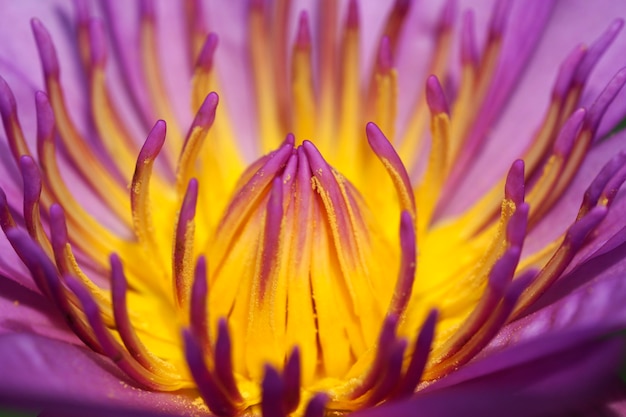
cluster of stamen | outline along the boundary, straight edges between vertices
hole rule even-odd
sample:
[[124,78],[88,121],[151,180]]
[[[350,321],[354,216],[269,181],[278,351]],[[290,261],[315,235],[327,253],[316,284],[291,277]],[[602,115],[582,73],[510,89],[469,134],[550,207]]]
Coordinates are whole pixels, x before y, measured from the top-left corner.
[[[148,133],[141,146],[114,102],[105,74],[107,55],[104,22],[90,17],[86,3],[77,0],[77,44],[87,79],[88,106],[101,152],[83,138],[67,107],[60,80],[60,67],[51,37],[40,21],[31,23],[43,68],[46,92],[36,92],[37,126],[36,153],[32,154],[18,119],[15,99],[6,82],[0,78],[0,111],[10,149],[22,179],[23,201],[7,201],[14,194],[0,190],[0,225],[39,290],[55,304],[75,333],[93,350],[112,359],[139,387],[163,392],[194,388],[214,415],[233,416],[249,411],[269,416],[322,416],[328,410],[346,412],[413,395],[421,382],[443,377],[475,357],[507,322],[520,317],[553,285],[604,218],[626,176],[624,153],[610,161],[587,189],[576,220],[563,235],[533,254],[522,256],[523,240],[566,190],[592,144],[603,114],[626,81],[626,70],[620,70],[590,108],[575,110],[590,72],[622,27],[615,22],[591,47],[577,46],[560,67],[546,116],[522,159],[513,163],[507,176],[462,214],[445,218],[445,208],[481,147],[497,114],[485,106],[504,101],[500,61],[510,3],[498,1],[481,54],[475,42],[474,14],[467,12],[462,18],[461,78],[455,101],[450,106],[439,80],[444,78],[453,33],[454,1],[447,2],[439,22],[429,76],[406,126],[396,124],[397,76],[393,58],[411,2],[397,0],[387,18],[367,87],[360,85],[359,62],[360,23],[358,1],[350,0],[344,26],[339,25],[336,1],[321,2],[317,66],[312,58],[315,41],[307,12],[300,13],[292,54],[287,54],[287,22],[292,2],[279,0],[271,10],[261,0],[250,4],[249,23],[250,49],[262,156],[245,168],[234,137],[236,119],[218,107],[219,80],[212,64],[218,36],[206,32],[199,0],[186,2],[192,73],[191,106],[196,115],[186,134],[177,123],[159,65],[156,12],[150,1],[142,1],[139,20],[144,87],[132,83],[127,61],[118,58],[139,122]],[[102,2],[117,55],[121,48],[110,2]],[[87,199],[79,197],[67,178],[76,174],[87,191]],[[431,134],[428,159],[419,159],[427,131]],[[111,215],[103,221],[95,214],[104,211]],[[147,90],[148,104],[137,91]],[[341,45],[334,44],[341,29]]]

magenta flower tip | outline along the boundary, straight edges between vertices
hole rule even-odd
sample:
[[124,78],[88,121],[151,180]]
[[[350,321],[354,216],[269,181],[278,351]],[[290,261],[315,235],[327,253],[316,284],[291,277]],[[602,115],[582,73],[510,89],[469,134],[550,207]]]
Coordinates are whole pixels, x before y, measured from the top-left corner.
[[378,66],[380,71],[384,73],[390,71],[393,67],[392,49],[390,40],[388,36],[384,36],[381,40],[379,48],[378,57]]
[[618,71],[592,105],[589,109],[587,118],[584,124],[594,133],[598,128],[604,114],[609,106],[617,96],[626,82],[626,66]]
[[59,73],[59,65],[55,49],[49,33],[40,20],[33,18],[31,21],[32,30],[36,41],[43,70],[46,77],[56,77]]
[[501,296],[505,293],[505,291],[512,279],[520,257],[521,249],[519,246],[511,246],[494,265],[489,275],[489,288]]
[[152,129],[148,135],[144,144],[139,154],[138,161],[143,161],[154,160],[161,150],[166,138],[166,122],[162,120],[158,120],[155,124]]
[[296,40],[296,46],[303,49],[309,48],[311,45],[311,33],[309,21],[309,13],[306,11],[302,11],[299,16],[297,29]]
[[581,44],[574,48],[574,49],[561,64],[553,90],[553,97],[557,99],[563,99],[570,88],[576,74],[580,65],[587,53],[588,49],[585,45]]
[[478,53],[475,36],[475,25],[474,20],[475,18],[473,10],[468,10],[463,15],[461,45],[461,55],[462,63],[465,64],[476,65],[478,58]]
[[458,12],[458,0],[447,0],[439,17],[438,24],[437,23],[438,33],[449,28],[453,25],[455,19]]
[[359,8],[357,0],[350,0],[348,4],[348,8],[346,22],[346,26],[351,29],[357,29],[359,26]]
[[580,84],[584,83],[599,60],[614,41],[624,25],[624,19],[615,19],[605,31],[589,48],[585,56],[577,69],[574,78],[575,81]]
[[435,75],[430,75],[427,80],[426,85],[426,96],[428,104],[432,115],[444,113],[449,115],[449,107],[442,87],[438,79]]
[[505,189],[505,196],[517,205],[521,204],[524,200],[525,190],[525,180],[524,171],[525,165],[523,160],[519,159],[513,162],[506,178]]
[[219,42],[219,38],[217,34],[210,32],[207,36],[200,52],[198,56],[196,65],[202,68],[206,71],[211,70],[213,66],[214,56],[216,50]]
[[574,144],[576,137],[579,132],[587,113],[586,109],[581,108],[577,110],[570,116],[561,129],[555,143],[555,154],[567,157],[569,154]]
[[215,119],[216,112],[219,102],[219,97],[217,93],[211,91],[206,97],[198,111],[193,121],[191,129],[196,127],[200,127],[206,129],[212,126]]
[[79,24],[87,24],[89,20],[89,5],[87,0],[74,0],[74,9],[76,13],[76,18]]
[[505,29],[507,22],[509,16],[512,8],[512,0],[505,0],[496,2],[494,11],[492,15],[492,19],[490,23],[490,36],[501,36]]
[[304,417],[322,417],[325,415],[325,411],[326,405],[329,400],[328,395],[323,393],[316,393],[311,399],[307,405]]
[[155,18],[155,4],[153,1],[149,0],[140,0],[139,5],[140,14],[143,19],[152,20],[156,19]]
[[5,124],[7,123],[8,119],[15,115],[16,111],[16,103],[15,98],[11,90],[5,80],[0,76],[0,114],[2,117]]

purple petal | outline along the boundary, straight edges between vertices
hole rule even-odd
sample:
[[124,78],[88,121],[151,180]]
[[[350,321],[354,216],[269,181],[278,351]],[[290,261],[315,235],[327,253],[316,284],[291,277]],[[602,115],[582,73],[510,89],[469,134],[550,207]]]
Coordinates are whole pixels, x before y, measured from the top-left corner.
[[0,334],[11,333],[28,333],[38,335],[76,345],[82,346],[83,344],[67,326],[63,318],[56,307],[47,299],[40,294],[24,287],[11,280],[0,276]]
[[0,402],[7,405],[50,409],[63,415],[118,416],[166,415],[174,416],[209,415],[194,403],[195,395],[158,393],[140,390],[132,385],[113,363],[87,349],[52,340],[37,335],[13,334],[0,336],[0,367],[4,375],[11,375],[11,378],[0,378]]
[[523,417],[557,415],[566,415],[597,405],[616,382],[613,365],[623,356],[624,344],[621,339],[610,339],[573,347],[567,344],[552,344],[550,349],[537,354],[542,348],[540,341],[532,345],[466,367],[457,373],[458,378],[444,378],[408,400],[352,414],[356,417],[412,416],[437,417],[467,415],[486,417],[505,415],[509,417],[518,416]]

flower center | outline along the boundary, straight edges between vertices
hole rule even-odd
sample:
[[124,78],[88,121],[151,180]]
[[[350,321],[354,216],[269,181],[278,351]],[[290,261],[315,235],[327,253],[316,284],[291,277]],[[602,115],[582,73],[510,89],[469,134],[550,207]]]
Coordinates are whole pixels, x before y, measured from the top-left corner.
[[[396,1],[378,44],[376,62],[365,86],[359,82],[359,9],[355,0],[349,2],[343,27],[338,22],[336,4],[322,1],[318,42],[314,42],[307,12],[300,15],[289,67],[286,48],[289,2],[279,1],[273,11],[278,23],[271,27],[269,13],[262,1],[251,1],[249,19],[249,48],[258,117],[240,124],[259,124],[255,136],[265,154],[245,168],[234,131],[241,127],[232,107],[217,108],[221,85],[212,63],[218,39],[194,19],[190,22],[190,55],[194,57],[191,102],[196,115],[186,134],[177,123],[158,66],[155,12],[147,1],[141,5],[141,58],[150,105],[145,107],[131,91],[139,119],[166,118],[155,123],[142,146],[136,145],[124,116],[115,106],[105,80],[106,46],[102,22],[90,18],[79,1],[78,44],[88,83],[89,108],[103,152],[90,148],[70,116],[59,77],[60,69],[51,38],[41,23],[34,19],[33,29],[41,57],[47,93],[37,92],[37,159],[32,155],[17,118],[16,103],[6,83],[0,79],[0,110],[11,150],[23,177],[23,206],[16,211],[1,192],[0,224],[41,291],[63,312],[73,330],[89,347],[109,357],[143,388],[167,391],[195,390],[215,415],[235,415],[259,406],[265,416],[296,413],[352,410],[413,394],[420,381],[439,379],[473,358],[508,321],[520,316],[560,276],[592,230],[601,222],[623,179],[616,175],[625,156],[618,156],[590,186],[573,225],[551,244],[522,257],[522,246],[527,235],[570,183],[594,137],[602,114],[626,80],[622,70],[588,111],[574,110],[589,71],[620,28],[614,24],[589,50],[576,47],[560,69],[548,111],[522,162],[514,161],[507,175],[463,213],[445,216],[446,205],[462,183],[463,175],[487,135],[486,128],[497,115],[499,62],[509,3],[498,2],[480,57],[474,44],[473,14],[463,15],[460,84],[451,107],[441,84],[451,48],[453,1],[446,6],[438,26],[430,76],[405,126],[396,122],[397,75],[393,60],[408,2]],[[88,195],[79,194],[67,178],[76,172]],[[199,15],[199,2],[192,2],[190,16]],[[68,155],[56,151],[57,136]]]

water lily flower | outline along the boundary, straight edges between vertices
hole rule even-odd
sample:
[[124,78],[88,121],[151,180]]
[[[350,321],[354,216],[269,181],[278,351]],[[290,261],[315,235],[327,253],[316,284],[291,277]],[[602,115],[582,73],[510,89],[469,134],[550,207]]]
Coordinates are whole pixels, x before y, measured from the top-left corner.
[[352,414],[356,416],[559,415],[592,412],[619,414],[625,394],[620,371],[626,357],[626,201],[619,189],[626,178],[626,137],[617,124],[626,117],[623,19],[626,5],[611,1],[513,1],[475,2],[328,0],[313,2],[282,0],[92,2],[3,2],[0,18],[0,113],[3,125],[0,172],[0,405],[45,411],[44,415],[322,416]]

